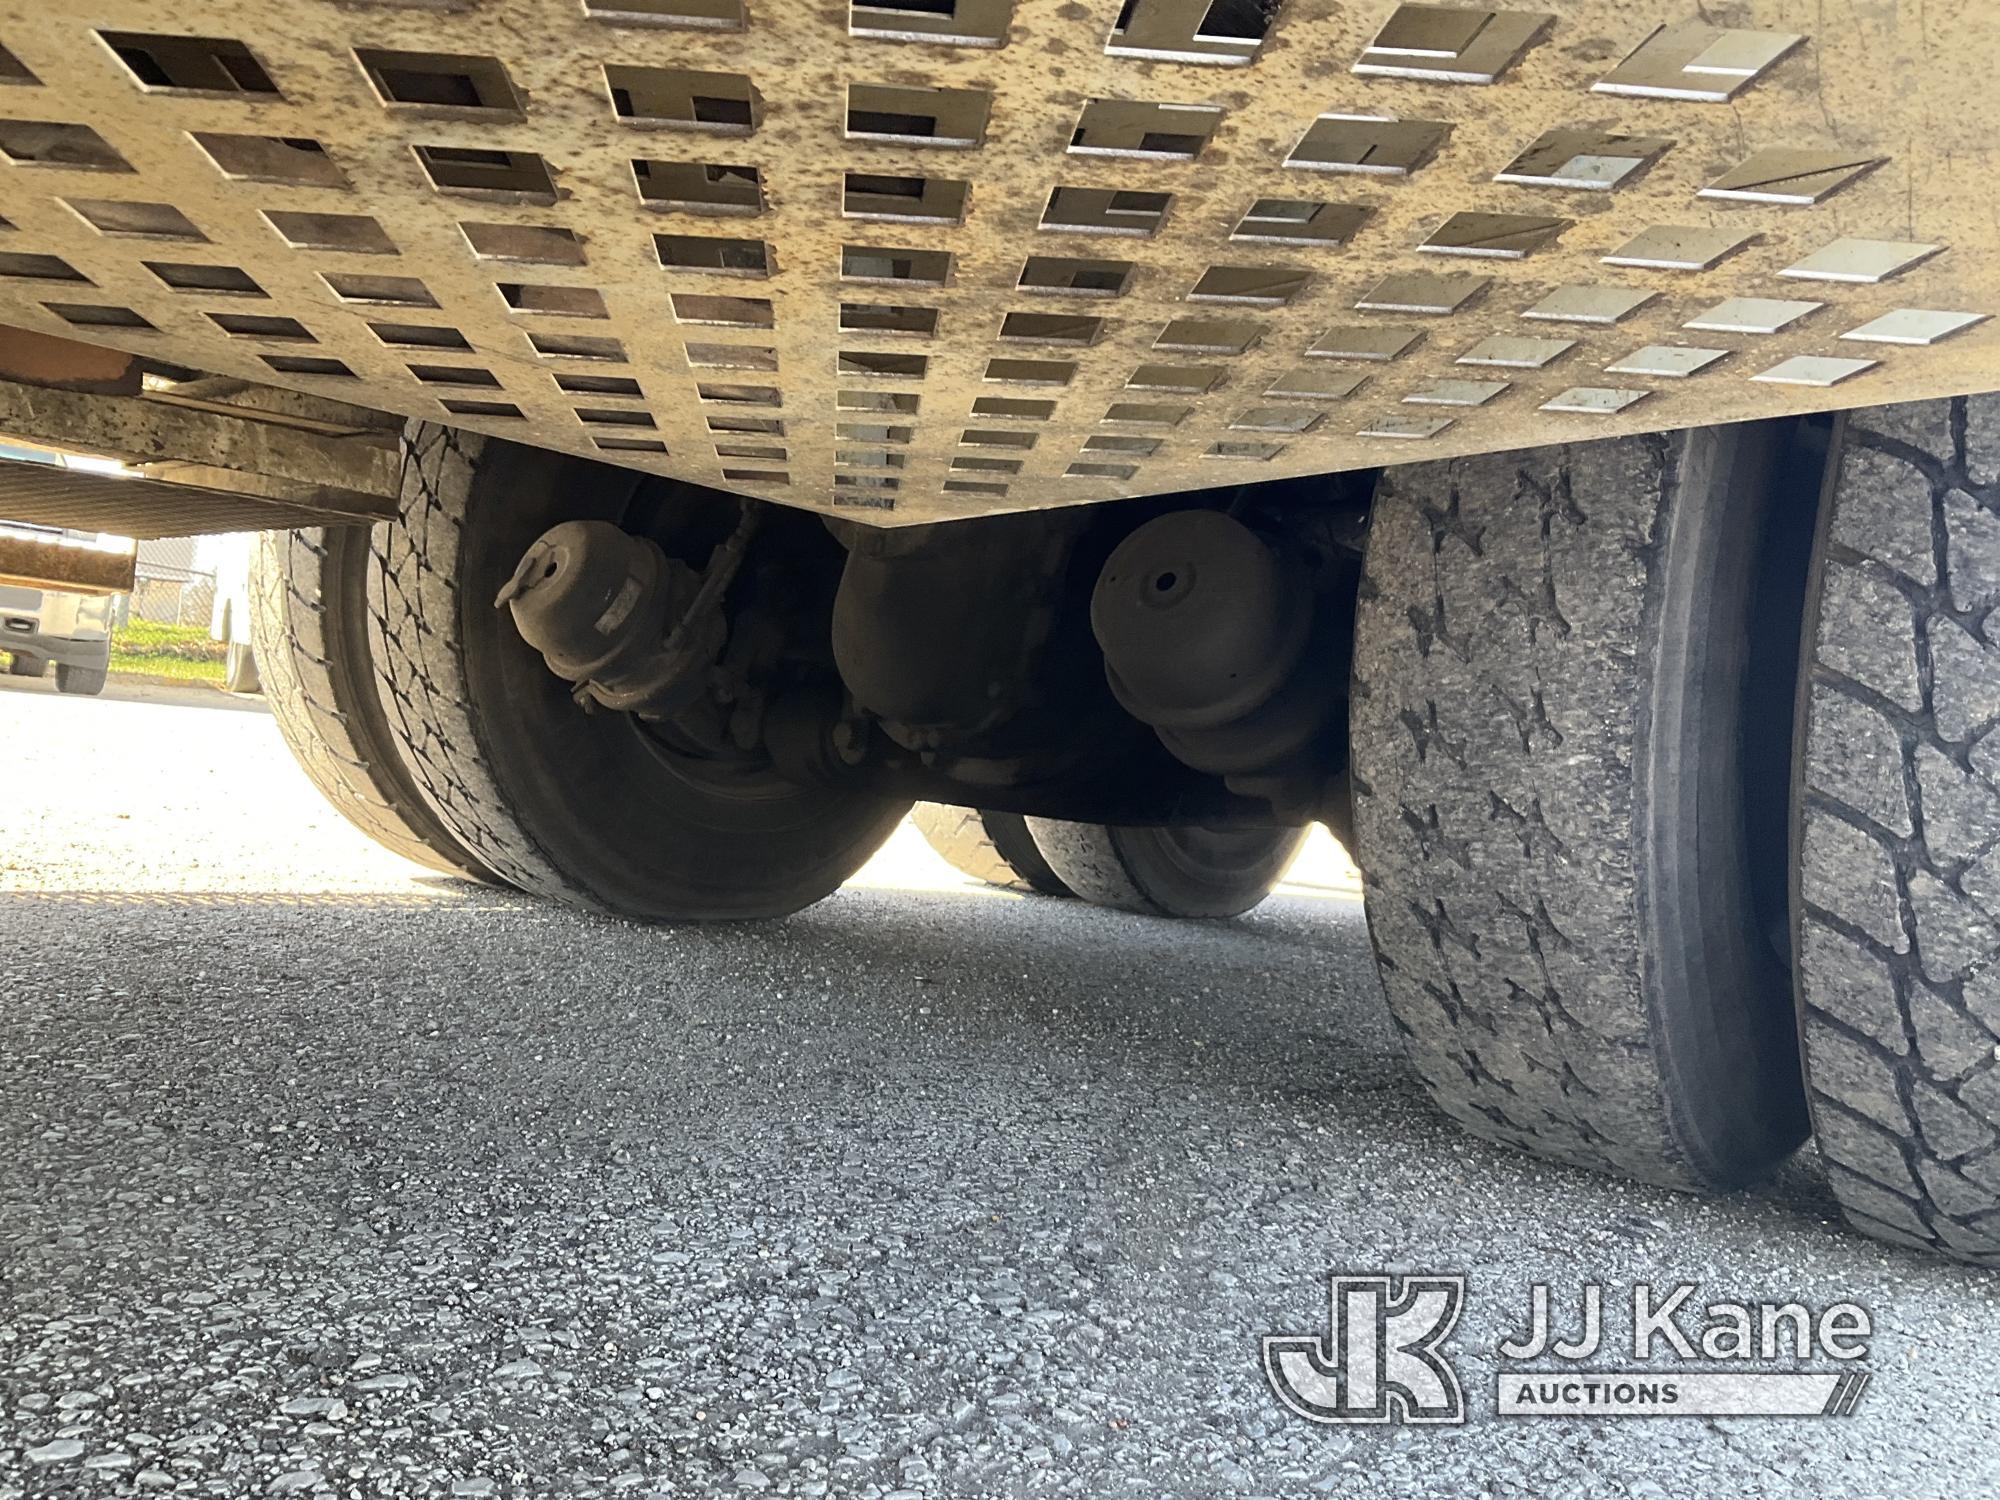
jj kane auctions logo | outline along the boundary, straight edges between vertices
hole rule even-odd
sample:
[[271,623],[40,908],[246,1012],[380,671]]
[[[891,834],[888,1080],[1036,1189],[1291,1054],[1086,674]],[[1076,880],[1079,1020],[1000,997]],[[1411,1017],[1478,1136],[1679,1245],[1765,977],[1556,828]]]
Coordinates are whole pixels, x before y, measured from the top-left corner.
[[[1644,1368],[1581,1368],[1607,1352],[1604,1285],[1588,1282],[1580,1288],[1575,1325],[1559,1331],[1546,1283],[1532,1286],[1525,1330],[1498,1343],[1494,1413],[1501,1416],[1848,1415],[1856,1409],[1871,1376],[1853,1364],[1868,1357],[1872,1324],[1868,1312],[1853,1302],[1837,1302],[1817,1312],[1800,1302],[1697,1302],[1698,1285],[1635,1283],[1630,1290],[1630,1356]],[[1262,1340],[1263,1370],[1274,1394],[1290,1411],[1314,1423],[1460,1424],[1468,1408],[1459,1375],[1445,1348],[1466,1306],[1466,1279],[1458,1275],[1335,1274],[1329,1278],[1328,1324],[1325,1333],[1269,1335]],[[1833,1369],[1742,1368],[1747,1363],[1804,1365],[1822,1358],[1837,1362]]]

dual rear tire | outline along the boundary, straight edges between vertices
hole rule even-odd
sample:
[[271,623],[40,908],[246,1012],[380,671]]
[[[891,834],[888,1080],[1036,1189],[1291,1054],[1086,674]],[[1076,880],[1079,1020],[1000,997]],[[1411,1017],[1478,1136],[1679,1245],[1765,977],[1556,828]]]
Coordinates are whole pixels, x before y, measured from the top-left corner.
[[[586,712],[494,601],[538,536],[560,521],[600,519],[681,547],[677,529],[698,506],[670,485],[558,455],[432,427],[419,427],[406,438],[406,485],[401,515],[382,531],[376,569],[382,591],[377,683],[395,741],[427,803],[482,864],[519,889],[601,914],[659,921],[787,915],[830,894],[871,856],[902,818],[910,804],[854,792],[793,784],[762,762],[712,760],[681,751],[632,714]],[[735,530],[738,503],[710,495],[703,504],[727,504],[720,535]]]
[[369,608],[370,532],[363,527],[343,527],[260,533],[251,561],[251,638],[262,669],[262,689],[287,745],[310,781],[351,824],[390,851],[439,873],[489,882],[494,877],[427,803],[405,762],[375,686],[376,622]]
[[1018,814],[923,804],[912,817],[932,849],[961,872],[985,883],[1027,894],[1080,898],[1092,904],[1145,915],[1184,918],[1236,917],[1260,903],[1284,874],[1305,836],[1302,829],[1243,826],[1127,827],[1024,817]]
[[1358,848],[1384,987],[1416,1071],[1441,1107],[1475,1133],[1550,1157],[1680,1188],[1727,1188],[1762,1176],[1813,1130],[1834,1194],[1855,1227],[1883,1239],[2000,1265],[2000,632],[2000,516],[2000,402],[1975,398],[1858,413],[1840,423],[1732,428],[1409,467],[1384,478],[1371,525],[1353,675]]
[[1380,483],[1368,540],[1353,673],[1352,745],[1357,841],[1369,921],[1388,1002],[1415,1069],[1439,1106],[1473,1133],[1564,1161],[1683,1189],[1737,1186],[1764,1173],[1804,1139],[1806,1122],[1787,969],[1769,934],[1784,906],[1758,838],[1757,786],[1783,786],[1788,744],[1786,707],[1762,697],[1762,663],[1752,648],[1760,604],[1789,587],[1794,632],[1803,561],[1789,583],[1764,544],[1810,518],[1811,495],[1792,496],[1780,482],[1787,430],[1778,424],[1633,438],[1391,469]]
[[351,528],[267,536],[254,573],[256,649],[278,723],[307,774],[351,821],[384,845],[433,868],[512,886],[586,910],[647,920],[757,917],[793,912],[835,890],[892,832],[908,804],[788,782],[758,762],[714,762],[676,749],[627,714],[587,714],[493,602],[534,539],[559,520],[597,517],[644,529],[681,512],[659,482],[437,427],[414,426],[404,436],[405,486],[399,518],[369,531]]
[[1124,827],[1031,818],[1026,820],[1039,851],[1074,893],[1093,904],[1143,915],[1184,918],[1227,918],[1243,914],[1264,900],[1289,866],[1304,837],[1304,829],[1222,826]]
[[986,884],[1024,894],[1065,897],[1075,894],[1040,851],[1023,815],[970,809],[942,804],[923,803],[912,812],[911,819],[933,851],[961,873]]

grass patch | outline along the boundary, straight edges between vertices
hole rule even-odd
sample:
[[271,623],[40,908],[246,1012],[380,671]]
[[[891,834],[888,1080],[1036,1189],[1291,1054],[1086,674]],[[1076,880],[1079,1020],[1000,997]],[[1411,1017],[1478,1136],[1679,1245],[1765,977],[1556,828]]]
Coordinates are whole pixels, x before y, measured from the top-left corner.
[[196,661],[210,660],[222,662],[226,654],[226,644],[212,639],[207,627],[158,623],[135,618],[113,633],[113,653],[122,651],[137,655],[176,657]]
[[221,686],[225,679],[224,663],[191,661],[181,657],[127,653],[114,650],[109,661],[109,670],[114,675],[141,675]]
[[135,619],[113,634],[110,667],[112,674],[141,674],[220,686],[225,676],[226,643],[212,640],[206,628],[165,624]]

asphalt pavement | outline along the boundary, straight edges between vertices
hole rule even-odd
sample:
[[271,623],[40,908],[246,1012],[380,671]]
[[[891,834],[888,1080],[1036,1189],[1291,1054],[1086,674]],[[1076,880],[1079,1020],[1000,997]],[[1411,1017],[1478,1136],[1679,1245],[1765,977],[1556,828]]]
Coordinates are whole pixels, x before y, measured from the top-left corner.
[[[268,716],[203,691],[80,700],[0,681],[0,1500],[53,1494],[960,1497],[1974,1495],[2000,1491],[1995,1276],[1867,1242],[1844,1230],[1809,1152],[1758,1191],[1695,1200],[1545,1165],[1466,1139],[1430,1107],[1402,1063],[1337,855],[1244,920],[1180,925],[990,892],[957,879],[906,829],[847,891],[783,923],[646,929],[593,920],[415,870],[352,833],[293,769]],[[1587,1279],[1622,1307],[1633,1283],[1701,1282],[1700,1300],[1858,1302],[1872,1317],[1866,1396],[1847,1418],[1498,1418],[1496,1343],[1521,1327],[1535,1281],[1568,1308]],[[1448,1346],[1471,1405],[1464,1426],[1313,1425],[1279,1406],[1259,1366],[1262,1334],[1325,1330],[1329,1270],[1464,1274],[1468,1304]]]

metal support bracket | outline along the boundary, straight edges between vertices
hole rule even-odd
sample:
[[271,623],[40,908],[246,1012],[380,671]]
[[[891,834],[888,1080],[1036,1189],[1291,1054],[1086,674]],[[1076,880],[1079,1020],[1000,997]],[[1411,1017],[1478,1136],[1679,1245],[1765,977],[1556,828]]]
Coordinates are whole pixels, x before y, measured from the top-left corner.
[[0,519],[140,538],[381,520],[394,514],[400,490],[401,463],[395,439],[401,420],[337,402],[228,381],[148,375],[131,394],[106,394],[0,377]]

